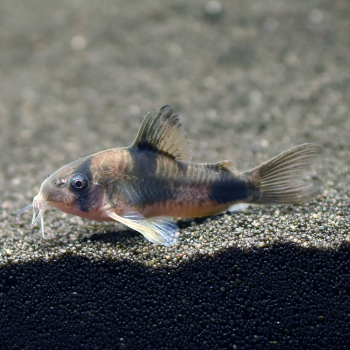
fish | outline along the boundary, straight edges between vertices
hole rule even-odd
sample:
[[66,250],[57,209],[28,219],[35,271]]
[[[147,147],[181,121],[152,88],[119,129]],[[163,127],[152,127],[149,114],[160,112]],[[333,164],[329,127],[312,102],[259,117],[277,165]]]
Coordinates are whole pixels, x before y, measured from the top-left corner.
[[191,163],[191,149],[189,139],[179,119],[170,106],[163,106],[159,112],[152,110],[145,116],[135,140],[130,147],[114,148],[102,151],[75,161],[60,168],[43,182],[31,205],[21,210],[33,209],[32,227],[40,220],[41,231],[44,239],[44,212],[49,207],[87,219],[102,221],[117,221],[140,233],[149,241],[156,244],[168,246],[177,243],[179,238],[178,227],[172,218],[183,218],[204,217],[225,212],[233,205],[240,203],[275,205],[298,204],[308,201],[319,193],[319,188],[316,184],[302,180],[304,173],[315,159],[319,157],[323,150],[320,146],[310,143],[305,143],[292,148],[246,172],[238,172],[231,161],[226,160],[215,163]]

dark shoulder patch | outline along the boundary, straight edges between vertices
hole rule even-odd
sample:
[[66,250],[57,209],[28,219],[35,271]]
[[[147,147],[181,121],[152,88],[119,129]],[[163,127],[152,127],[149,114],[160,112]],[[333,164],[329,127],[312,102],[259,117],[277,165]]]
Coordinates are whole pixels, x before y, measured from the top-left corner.
[[132,160],[132,165],[133,165],[130,176],[125,180],[119,186],[123,193],[122,196],[127,199],[128,205],[143,207],[150,206],[156,203],[163,203],[170,199],[174,199],[174,195],[171,184],[169,179],[162,177],[157,174],[157,161],[160,156],[159,154],[151,152],[145,143],[142,150],[138,149],[136,150],[132,148],[129,150]]
[[137,178],[143,178],[146,176],[154,176],[157,170],[157,161],[158,155],[152,152],[152,145],[145,142],[143,144],[143,149],[134,149],[130,148],[129,151],[132,161],[133,168],[132,169],[133,176]]

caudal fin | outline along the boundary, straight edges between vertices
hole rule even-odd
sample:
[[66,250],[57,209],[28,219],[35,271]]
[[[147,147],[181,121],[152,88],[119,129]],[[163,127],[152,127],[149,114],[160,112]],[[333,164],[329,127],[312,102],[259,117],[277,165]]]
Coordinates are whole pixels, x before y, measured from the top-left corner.
[[302,176],[314,160],[319,157],[323,150],[319,145],[306,143],[290,149],[273,158],[248,172],[245,174],[251,177],[254,186],[258,189],[252,199],[252,203],[267,204],[293,204],[302,203],[307,201],[319,193],[319,187],[312,183],[308,183],[302,180]]

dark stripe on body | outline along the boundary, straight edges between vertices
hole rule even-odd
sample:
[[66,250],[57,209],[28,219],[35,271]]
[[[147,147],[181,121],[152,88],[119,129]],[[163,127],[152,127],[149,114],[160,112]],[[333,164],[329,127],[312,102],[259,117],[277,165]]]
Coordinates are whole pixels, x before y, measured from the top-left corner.
[[220,177],[214,181],[210,188],[209,195],[210,200],[217,202],[219,204],[224,204],[237,201],[247,200],[252,194],[253,190],[249,184],[245,180],[235,178],[223,172]]
[[80,174],[84,174],[88,179],[90,181],[92,181],[93,177],[92,173],[91,172],[91,167],[92,159],[93,158],[89,157],[80,164],[75,170],[73,174],[74,175]]
[[102,189],[95,188],[93,185],[93,175],[91,171],[92,158],[90,157],[84,161],[77,167],[72,175],[72,177],[76,175],[81,174],[85,175],[89,181],[88,187],[81,191],[75,189],[71,187],[70,190],[77,195],[76,202],[82,212],[88,212],[94,208],[98,201],[100,196],[100,192]]

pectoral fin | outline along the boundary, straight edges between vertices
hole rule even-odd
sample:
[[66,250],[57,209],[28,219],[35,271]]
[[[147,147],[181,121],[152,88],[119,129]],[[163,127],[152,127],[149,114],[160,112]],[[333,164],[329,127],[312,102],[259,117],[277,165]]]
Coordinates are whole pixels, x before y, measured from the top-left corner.
[[137,212],[133,212],[127,213],[122,216],[118,215],[112,211],[109,211],[108,215],[113,219],[120,222],[129,227],[139,232],[145,236],[150,242],[158,244],[167,246],[175,244],[177,241],[176,233],[177,231],[177,226],[170,218],[164,217],[159,217],[146,219],[143,215]]

